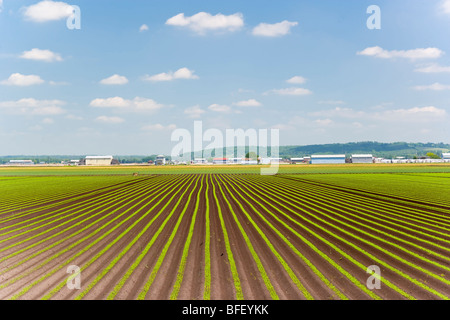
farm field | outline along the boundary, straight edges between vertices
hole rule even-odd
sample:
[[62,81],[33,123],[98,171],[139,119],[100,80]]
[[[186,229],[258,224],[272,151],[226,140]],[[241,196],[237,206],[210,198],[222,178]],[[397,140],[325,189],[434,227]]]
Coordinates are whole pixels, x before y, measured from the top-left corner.
[[[177,299],[186,300],[247,299],[317,300],[374,299],[450,299],[450,175],[448,166],[424,166],[412,172],[410,165],[390,167],[387,172],[369,173],[375,167],[363,166],[317,166],[329,174],[285,172],[274,176],[237,172],[215,173],[179,173],[165,174],[170,168],[158,173],[133,176],[130,171],[125,175],[56,175],[54,169],[50,175],[19,174],[0,177],[0,292],[0,299]],[[380,289],[367,288],[368,266],[377,266],[381,271]],[[69,266],[80,267],[80,289],[70,289],[67,285]]]

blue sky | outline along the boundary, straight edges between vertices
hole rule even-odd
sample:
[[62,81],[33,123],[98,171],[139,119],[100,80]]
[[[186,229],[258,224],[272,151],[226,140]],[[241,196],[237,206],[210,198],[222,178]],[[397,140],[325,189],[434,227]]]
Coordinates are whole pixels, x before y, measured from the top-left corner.
[[[145,1],[141,0],[51,1],[2,0],[0,8],[0,155],[79,154],[111,154],[115,155],[169,153],[174,145],[169,138],[176,127],[192,130],[194,120],[202,120],[204,129],[280,129],[280,145],[368,141],[450,142],[449,116],[450,112],[450,0],[413,0],[365,1],[361,0],[281,1]],[[378,5],[381,13],[381,29],[368,29],[366,23],[371,14],[365,12],[370,5]],[[70,4],[80,7],[81,29],[68,29],[66,23]]]

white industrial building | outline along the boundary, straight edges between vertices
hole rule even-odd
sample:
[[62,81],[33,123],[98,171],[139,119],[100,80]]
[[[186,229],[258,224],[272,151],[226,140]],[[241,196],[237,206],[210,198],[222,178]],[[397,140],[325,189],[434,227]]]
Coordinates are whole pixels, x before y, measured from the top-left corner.
[[345,154],[339,155],[312,155],[311,158],[311,164],[344,164],[346,159]]
[[301,157],[303,158],[291,158],[290,160],[292,164],[304,163],[305,162],[305,158]]
[[113,160],[113,156],[86,156],[85,161],[85,165],[98,166],[104,166],[111,165]]
[[156,164],[154,165],[164,165],[166,164],[166,160],[164,155],[158,155],[156,158],[154,163]]
[[21,166],[34,165],[34,162],[31,160],[10,160],[8,163],[8,165],[19,165]]
[[442,156],[442,160],[443,158],[444,162],[450,162],[450,153],[443,153]]
[[351,156],[352,163],[372,163],[374,162],[374,158],[372,154],[355,154]]
[[205,158],[194,158],[194,164],[207,164],[207,159]]
[[266,165],[269,164],[279,164],[281,162],[282,158],[260,158],[260,164]]

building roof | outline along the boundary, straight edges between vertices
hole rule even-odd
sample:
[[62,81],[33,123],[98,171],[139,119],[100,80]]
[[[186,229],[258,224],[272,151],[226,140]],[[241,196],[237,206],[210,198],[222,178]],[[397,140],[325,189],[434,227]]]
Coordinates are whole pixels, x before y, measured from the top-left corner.
[[450,157],[450,153],[442,153],[443,157]]
[[345,154],[338,154],[336,155],[312,155],[311,158],[345,158]]
[[352,158],[365,158],[369,157],[371,158],[374,156],[371,154],[356,154],[352,155]]
[[86,156],[86,159],[113,159],[113,156]]

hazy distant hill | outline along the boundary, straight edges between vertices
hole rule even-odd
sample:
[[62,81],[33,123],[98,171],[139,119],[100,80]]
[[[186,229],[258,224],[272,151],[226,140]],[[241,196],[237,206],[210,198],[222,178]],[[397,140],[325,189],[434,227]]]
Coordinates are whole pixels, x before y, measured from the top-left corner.
[[369,142],[355,142],[353,143],[348,143],[326,144],[318,145],[296,146],[286,146],[280,147],[280,154],[284,157],[298,157],[307,156],[313,154],[345,154],[348,156],[359,153],[370,153],[377,157],[389,158],[399,156],[411,157],[418,156],[416,157],[425,156],[429,151],[439,155],[450,150],[450,144],[438,143],[413,143],[399,142],[391,143]]
[[[300,157],[309,156],[313,154],[345,154],[349,157],[352,154],[364,154],[369,153],[376,157],[391,158],[401,156],[410,158],[424,156],[430,151],[440,156],[445,152],[450,152],[450,144],[440,143],[413,143],[399,142],[391,143],[369,142],[354,142],[350,143],[322,144],[315,145],[297,146],[279,146],[279,156],[283,158]],[[6,163],[13,159],[16,160],[25,159],[32,160],[36,163],[42,162],[51,163],[57,163],[74,159],[80,159],[84,157],[83,155],[53,155],[49,156],[45,155],[34,156],[26,155],[12,155],[10,156],[0,156],[0,163]],[[145,162],[156,159],[156,153],[149,155],[127,155],[123,156],[119,155],[113,156],[121,163],[134,163]],[[204,151],[204,154],[196,153],[194,157],[208,157],[205,155],[210,155],[210,152]],[[236,157],[245,156],[245,155],[236,154]],[[227,154],[224,149],[224,156]],[[194,158],[193,152],[191,157]],[[269,151],[268,156],[271,156]],[[166,155],[169,159],[169,155]]]
[[[408,157],[410,158],[424,156],[429,152],[432,152],[441,156],[443,152],[449,152],[450,148],[450,144],[440,143],[414,143],[400,142],[388,143],[372,142],[357,142],[345,143],[323,144],[300,146],[279,146],[279,156],[283,158],[300,157],[309,156],[315,154],[346,154],[347,156],[351,156],[351,154],[371,154],[376,157],[390,158],[400,156]],[[194,156],[198,157],[203,156],[197,152]],[[211,153],[207,151],[203,151],[208,155]],[[224,148],[224,150],[224,156],[226,153]]]

